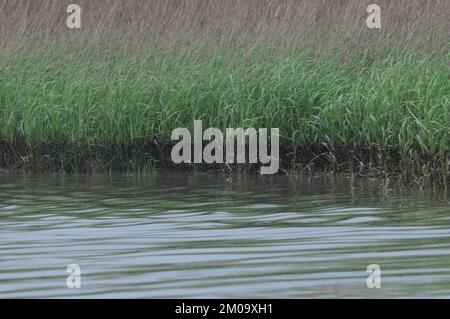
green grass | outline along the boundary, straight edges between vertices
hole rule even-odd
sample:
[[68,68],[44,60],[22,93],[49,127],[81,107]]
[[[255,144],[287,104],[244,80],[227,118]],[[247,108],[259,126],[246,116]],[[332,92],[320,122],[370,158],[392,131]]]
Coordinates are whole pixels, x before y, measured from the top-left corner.
[[137,139],[158,137],[159,141],[168,141],[172,130],[177,127],[193,127],[193,119],[202,119],[205,127],[279,127],[283,145],[314,152],[348,150],[358,154],[370,151],[371,156],[387,150],[396,154],[398,164],[421,159],[421,164],[437,161],[448,169],[450,149],[450,74],[448,66],[448,57],[399,51],[374,57],[367,54],[344,57],[330,53],[319,56],[298,49],[280,52],[274,49],[230,50],[225,48],[209,50],[193,45],[191,50],[170,50],[152,49],[140,54],[104,52],[100,54],[86,51],[76,53],[63,49],[31,50],[15,55],[3,53],[0,60],[0,140],[9,145],[25,145],[29,147],[44,144],[57,144],[85,146],[131,144]]

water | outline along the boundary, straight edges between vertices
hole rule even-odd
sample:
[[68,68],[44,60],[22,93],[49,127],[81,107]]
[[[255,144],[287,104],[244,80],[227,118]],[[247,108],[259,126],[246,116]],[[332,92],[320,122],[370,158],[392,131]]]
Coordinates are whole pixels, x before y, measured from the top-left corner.
[[[113,297],[233,298],[362,297],[450,297],[450,214],[448,192],[441,190],[422,190],[397,187],[386,189],[377,181],[364,179],[353,181],[344,177],[334,179],[322,176],[298,179],[287,177],[227,177],[203,174],[174,174],[162,173],[153,177],[141,178],[126,175],[106,176],[47,176],[27,177],[0,175],[0,298],[11,297]],[[68,289],[66,285],[68,264],[78,264],[81,269],[81,289]],[[378,264],[381,269],[381,289],[369,289],[366,284],[368,264]]]

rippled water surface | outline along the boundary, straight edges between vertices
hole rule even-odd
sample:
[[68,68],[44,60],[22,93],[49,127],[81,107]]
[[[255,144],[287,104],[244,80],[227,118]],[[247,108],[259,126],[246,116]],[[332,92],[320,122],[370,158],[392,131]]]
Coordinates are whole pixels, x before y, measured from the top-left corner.
[[[42,176],[38,177],[0,176],[0,297],[163,297],[219,297],[223,298],[260,297],[267,298],[318,297],[450,297],[450,213],[448,192],[441,190],[391,187],[383,188],[378,181],[320,177],[296,179],[288,177],[226,177],[202,174],[172,174],[160,173],[152,177],[117,175],[112,177],[98,176]],[[81,268],[81,289],[68,289],[66,285],[68,264],[78,264]],[[378,264],[381,268],[381,289],[369,289],[366,284],[368,264]]]

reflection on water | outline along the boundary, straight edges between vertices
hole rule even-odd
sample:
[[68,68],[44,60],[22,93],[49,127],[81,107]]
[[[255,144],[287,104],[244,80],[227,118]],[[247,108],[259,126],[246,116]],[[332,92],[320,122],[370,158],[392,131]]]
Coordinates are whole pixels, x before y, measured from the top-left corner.
[[[450,212],[447,191],[394,188],[386,191],[377,181],[319,177],[294,180],[288,177],[226,177],[202,174],[193,175],[161,173],[150,178],[121,175],[113,176],[18,177],[0,176],[0,297],[234,297],[292,298],[296,297],[450,297]],[[377,263],[382,269],[382,289],[368,289],[366,285],[366,266]],[[66,288],[66,267],[70,264],[80,264],[82,289]]]

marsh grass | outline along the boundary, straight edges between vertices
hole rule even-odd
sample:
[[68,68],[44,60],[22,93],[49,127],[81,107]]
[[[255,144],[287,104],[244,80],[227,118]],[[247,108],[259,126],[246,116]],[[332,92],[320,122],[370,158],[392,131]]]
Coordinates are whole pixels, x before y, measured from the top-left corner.
[[157,36],[168,46],[181,39],[209,40],[213,43],[225,39],[237,45],[252,45],[256,42],[269,42],[273,45],[288,47],[296,46],[298,42],[314,39],[321,49],[330,44],[345,52],[363,47],[368,37],[372,43],[377,42],[377,47],[390,48],[394,45],[403,47],[419,45],[434,50],[440,49],[448,40],[450,25],[448,17],[450,8],[447,0],[379,0],[375,2],[382,8],[382,29],[375,32],[366,28],[366,7],[374,1],[368,0],[206,0],[151,0],[147,1],[135,0],[79,0],[75,2],[82,7],[82,28],[75,33],[65,28],[66,6],[74,1],[68,0],[0,0],[0,37],[2,44],[13,42],[16,46],[32,37],[40,43],[46,43],[53,39],[66,40],[76,34],[77,41],[82,44],[89,42],[102,48],[103,42],[115,38],[146,44]]
[[[378,33],[370,33],[360,24],[365,23],[365,1],[342,1],[342,6],[332,6],[322,1],[267,1],[265,6],[252,1],[213,1],[207,2],[151,1],[147,4],[101,1],[81,3],[86,13],[81,31],[73,34],[58,26],[63,23],[50,14],[39,20],[36,15],[65,10],[61,2],[47,1],[43,8],[21,0],[12,5],[10,1],[0,1],[0,15],[12,23],[0,30],[3,41],[0,56],[0,135],[2,154],[0,162],[1,167],[59,171],[92,171],[163,166],[170,166],[170,134],[175,127],[192,127],[194,119],[202,119],[205,127],[279,127],[281,135],[283,167],[305,172],[311,170],[347,171],[380,176],[398,173],[406,180],[448,182],[450,177],[450,116],[449,103],[450,77],[448,67],[448,21],[441,18],[448,5],[443,1],[382,2],[392,11],[384,16],[386,28]],[[27,12],[36,12],[30,19],[21,17]],[[334,8],[343,20],[336,20]]]

